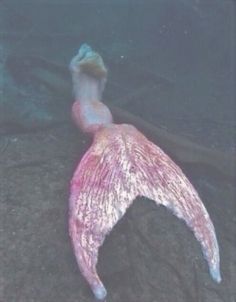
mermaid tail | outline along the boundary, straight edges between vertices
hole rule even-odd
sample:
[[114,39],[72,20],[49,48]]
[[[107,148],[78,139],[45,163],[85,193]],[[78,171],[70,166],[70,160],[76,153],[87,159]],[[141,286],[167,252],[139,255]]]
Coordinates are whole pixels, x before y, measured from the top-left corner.
[[194,233],[201,245],[205,257],[208,263],[210,272],[215,281],[220,282],[219,259],[219,250],[214,227],[205,208],[196,191],[178,166],[158,147],[151,142],[131,125],[116,125],[112,123],[112,117],[108,108],[100,101],[106,80],[107,71],[102,58],[87,45],[83,43],[78,53],[72,60],[70,65],[76,101],[73,106],[72,111],[74,120],[77,126],[85,132],[94,135],[93,143],[82,159],[77,168],[71,182],[69,229],[77,261],[81,271],[94,293],[95,297],[102,300],[106,295],[106,290],[96,271],[99,248],[103,243],[106,235],[111,231],[113,227],[123,216],[137,196],[144,196],[170,209],[178,217],[184,220]]
[[193,232],[200,243],[205,257],[208,263],[210,272],[213,279],[219,283],[221,279],[219,268],[219,250],[213,225],[205,208],[196,191],[178,166],[158,147],[151,142],[134,127],[130,125],[117,125],[111,124],[100,128],[95,134],[93,143],[82,159],[77,168],[71,182],[70,208],[69,229],[76,257],[80,270],[88,282],[97,299],[104,299],[106,295],[106,290],[99,277],[96,270],[99,249],[108,233],[112,230],[113,226],[122,218],[128,208],[137,196],[144,196],[154,201],[159,205],[163,205],[172,211],[174,215],[184,220]]

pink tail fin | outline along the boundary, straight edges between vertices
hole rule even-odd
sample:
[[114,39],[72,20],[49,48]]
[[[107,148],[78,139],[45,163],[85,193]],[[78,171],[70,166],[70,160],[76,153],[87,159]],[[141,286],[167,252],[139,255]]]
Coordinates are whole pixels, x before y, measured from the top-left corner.
[[96,268],[99,248],[103,243],[105,237],[124,214],[135,198],[139,195],[145,196],[153,200],[158,204],[161,204],[172,210],[175,215],[183,219],[192,230],[199,241],[209,265],[211,276],[220,283],[219,260],[219,253],[218,246],[213,225],[206,210],[197,193],[178,166],[159,148],[152,143],[133,127],[128,125],[111,125],[98,131],[95,136],[93,144],[82,159],[73,177],[71,184],[70,209],[70,218],[69,227],[73,245],[78,264],[82,273],[90,285],[97,299],[103,299],[106,295],[106,290],[97,273]]
[[221,282],[220,270],[219,265],[220,261],[219,256],[219,250],[214,227],[206,209],[195,189],[178,166],[158,147],[143,137],[143,143],[136,146],[136,150],[132,151],[134,164],[140,172],[139,179],[143,186],[139,186],[139,194],[155,201],[159,205],[164,205],[169,209],[179,218],[183,219],[192,231],[194,232],[195,236],[200,243],[205,257],[208,263],[211,276],[217,282]]
[[88,282],[96,298],[102,300],[106,295],[106,290],[98,276],[96,269],[99,248],[103,243],[105,237],[111,230],[121,217],[125,214],[126,210],[137,196],[137,190],[131,184],[129,179],[128,164],[125,148],[121,136],[117,136],[108,129],[104,129],[96,134],[93,144],[81,160],[71,182],[70,213],[69,228],[76,258],[81,272]]

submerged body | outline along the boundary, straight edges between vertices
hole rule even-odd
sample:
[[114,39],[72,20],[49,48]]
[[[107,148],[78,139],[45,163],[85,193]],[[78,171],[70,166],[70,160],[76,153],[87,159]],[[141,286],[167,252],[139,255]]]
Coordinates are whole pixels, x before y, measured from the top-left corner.
[[220,282],[219,259],[219,250],[214,227],[205,208],[196,191],[178,166],[157,146],[150,141],[132,125],[121,124],[117,125],[113,123],[110,111],[100,100],[106,79],[106,69],[100,56],[84,43],[80,49],[78,54],[72,59],[70,67],[72,75],[76,100],[73,106],[72,113],[75,124],[85,132],[94,136],[93,143],[80,162],[75,172],[71,182],[70,209],[69,214],[69,228],[77,262],[82,273],[88,282],[96,298],[101,300],[105,298],[107,292],[98,275],[96,269],[99,248],[103,243],[105,237],[124,214],[137,196],[144,196],[170,209],[178,217],[184,220],[193,231],[200,243],[214,281]]

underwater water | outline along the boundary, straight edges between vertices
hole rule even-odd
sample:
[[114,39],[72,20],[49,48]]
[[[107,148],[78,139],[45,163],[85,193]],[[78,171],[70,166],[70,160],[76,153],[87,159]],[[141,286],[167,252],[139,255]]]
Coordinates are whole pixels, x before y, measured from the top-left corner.
[[[67,66],[82,43],[88,43],[101,54],[108,69],[108,79],[103,98],[108,106],[112,104],[122,109],[123,120],[130,122],[128,113],[132,114],[131,122],[148,136],[151,132],[158,142],[158,129],[164,130],[164,138],[169,133],[173,134],[175,144],[160,142],[160,146],[177,161],[199,193],[214,224],[220,250],[222,283],[217,284],[211,278],[199,244],[184,223],[163,207],[157,207],[145,198],[137,199],[107,238],[99,253],[98,271],[108,291],[107,302],[165,302],[236,302],[236,254],[235,141],[236,126],[235,111],[235,47],[236,27],[235,4],[233,0],[52,0],[1,0],[0,5],[0,237],[0,302],[51,302],[74,301],[85,302],[94,301],[93,294],[78,269],[68,234],[68,211],[69,183],[76,165],[91,143],[91,139],[76,129],[71,120],[71,108],[73,101],[71,77]],[[195,143],[189,147],[188,141]]]

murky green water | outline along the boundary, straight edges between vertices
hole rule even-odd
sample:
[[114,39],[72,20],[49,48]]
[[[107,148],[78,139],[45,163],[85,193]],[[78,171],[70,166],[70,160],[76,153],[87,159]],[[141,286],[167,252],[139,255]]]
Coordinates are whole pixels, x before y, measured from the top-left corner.
[[[68,236],[67,225],[69,182],[78,161],[90,145],[90,139],[80,133],[73,125],[70,115],[73,100],[71,80],[67,67],[70,60],[82,43],[87,42],[102,55],[110,71],[104,97],[107,105],[113,104],[155,126],[215,151],[220,152],[228,158],[228,168],[234,171],[235,167],[235,5],[233,1],[207,0],[125,0],[83,0],[20,0],[1,0],[0,5],[0,222],[0,257],[1,261],[0,278],[0,302],[52,302],[93,301],[93,296],[77,267]],[[236,280],[235,235],[236,214],[234,180],[216,169],[198,164],[179,163],[197,189],[214,223],[220,247],[222,275],[223,281],[219,286],[211,280],[198,243],[185,225],[164,208],[157,208],[145,199],[137,200],[112,232],[101,249],[98,268],[109,293],[107,301],[143,302],[182,301],[211,302],[236,301],[235,284]],[[165,152],[176,154],[171,148]],[[193,158],[194,152],[191,148],[189,155]],[[234,154],[234,159],[229,159],[229,153]]]

